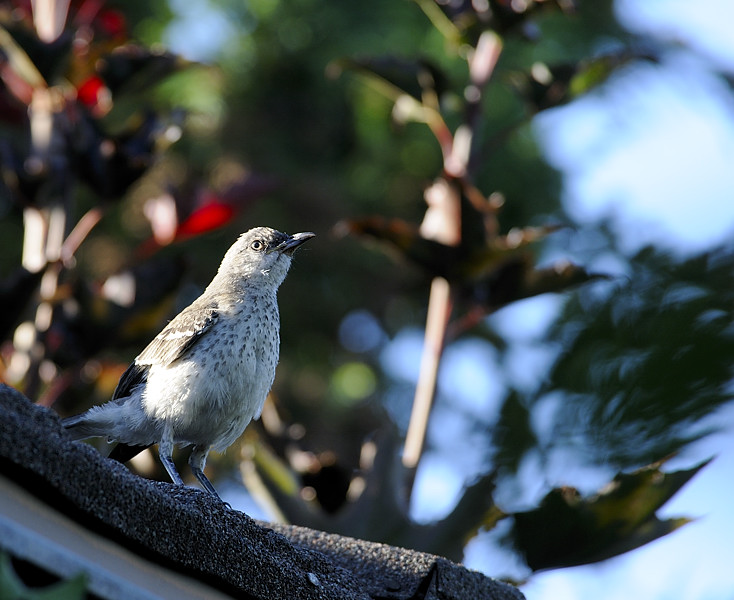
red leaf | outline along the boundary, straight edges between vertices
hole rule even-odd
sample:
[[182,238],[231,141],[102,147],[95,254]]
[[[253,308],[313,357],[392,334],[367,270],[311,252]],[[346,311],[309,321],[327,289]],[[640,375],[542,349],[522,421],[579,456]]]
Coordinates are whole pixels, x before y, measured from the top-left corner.
[[83,104],[88,107],[93,107],[98,103],[100,92],[106,88],[105,84],[100,77],[95,75],[90,77],[80,84],[77,90],[77,99]]
[[176,239],[202,234],[227,224],[233,218],[235,211],[231,205],[215,200],[197,209],[184,221],[179,226],[176,233]]

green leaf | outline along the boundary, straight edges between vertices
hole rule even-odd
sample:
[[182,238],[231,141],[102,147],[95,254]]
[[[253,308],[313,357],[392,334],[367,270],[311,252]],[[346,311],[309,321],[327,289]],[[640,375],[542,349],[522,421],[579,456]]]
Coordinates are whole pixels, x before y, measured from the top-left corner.
[[577,97],[604,83],[616,70],[635,60],[658,61],[654,55],[640,53],[626,49],[620,52],[606,55],[584,61],[579,64],[575,73],[571,78],[568,85],[569,94],[573,98]]
[[11,564],[9,555],[4,552],[0,554],[0,598],[14,599],[19,598],[24,586],[14,571]]

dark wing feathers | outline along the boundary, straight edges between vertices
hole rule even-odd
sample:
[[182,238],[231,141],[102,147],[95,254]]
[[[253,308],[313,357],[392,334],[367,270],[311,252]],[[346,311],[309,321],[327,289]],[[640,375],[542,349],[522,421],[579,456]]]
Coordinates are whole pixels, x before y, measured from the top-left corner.
[[168,365],[180,358],[191,348],[200,337],[210,330],[217,320],[219,315],[217,302],[212,302],[202,306],[195,302],[174,318],[143,351],[134,361],[139,365],[148,365],[157,364]]
[[129,396],[135,386],[145,383],[147,379],[147,375],[149,370],[148,366],[138,364],[137,361],[132,363],[122,375],[112,396],[112,400]]
[[115,460],[121,463],[127,462],[138,454],[151,446],[153,444],[142,446],[144,445],[130,445],[122,443],[118,443],[112,450],[108,456],[108,458]]
[[168,365],[185,355],[195,342],[213,326],[219,316],[217,302],[210,302],[202,306],[194,302],[171,321],[151,342],[141,353],[122,375],[113,395],[112,399],[124,398],[130,395],[135,387],[146,382],[150,366],[155,364]]

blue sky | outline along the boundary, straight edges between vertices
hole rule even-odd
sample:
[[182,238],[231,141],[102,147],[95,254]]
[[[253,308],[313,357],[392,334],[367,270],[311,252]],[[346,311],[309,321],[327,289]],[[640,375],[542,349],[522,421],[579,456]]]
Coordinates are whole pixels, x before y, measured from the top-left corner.
[[634,251],[649,242],[679,254],[702,250],[728,240],[734,227],[734,203],[731,195],[734,188],[734,171],[731,167],[731,158],[734,154],[734,104],[726,84],[710,71],[708,65],[697,57],[679,50],[666,56],[662,64],[635,64],[620,70],[607,85],[568,106],[542,114],[535,124],[550,162],[566,174],[564,201],[567,210],[580,224],[610,219],[625,251]]

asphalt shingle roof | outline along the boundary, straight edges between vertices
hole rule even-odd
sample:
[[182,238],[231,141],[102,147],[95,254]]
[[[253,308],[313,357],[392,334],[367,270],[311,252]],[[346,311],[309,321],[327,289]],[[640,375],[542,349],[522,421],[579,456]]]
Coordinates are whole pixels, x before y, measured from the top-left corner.
[[257,522],[241,512],[232,510],[199,489],[152,481],[137,476],[120,464],[102,457],[92,446],[70,441],[54,411],[35,405],[11,387],[0,385],[0,474],[73,521],[144,558],[152,564],[181,573],[232,596],[272,600],[315,599],[366,599],[522,600],[522,594],[514,588],[439,557],[294,526]]

